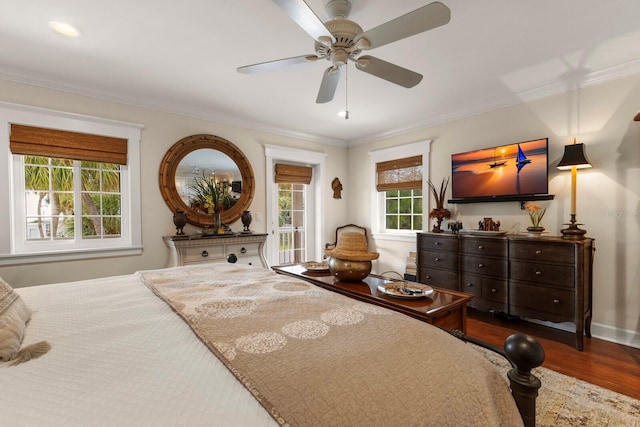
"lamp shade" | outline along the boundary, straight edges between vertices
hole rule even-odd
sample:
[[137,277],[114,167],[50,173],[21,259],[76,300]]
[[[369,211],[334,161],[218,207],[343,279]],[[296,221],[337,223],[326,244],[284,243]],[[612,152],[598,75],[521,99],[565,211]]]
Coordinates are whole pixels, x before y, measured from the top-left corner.
[[634,118],[634,121],[640,121],[640,112],[638,112]]
[[574,166],[578,169],[588,168],[592,167],[592,166],[586,156],[585,147],[583,143],[575,143],[570,145],[566,145],[565,148],[563,157],[560,162],[557,166],[558,169],[563,170],[569,170]]

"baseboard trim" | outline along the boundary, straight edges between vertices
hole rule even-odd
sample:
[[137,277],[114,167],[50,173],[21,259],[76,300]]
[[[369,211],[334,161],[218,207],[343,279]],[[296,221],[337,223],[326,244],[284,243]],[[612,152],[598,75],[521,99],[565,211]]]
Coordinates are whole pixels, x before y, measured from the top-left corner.
[[591,328],[592,336],[596,338],[636,348],[640,348],[640,332],[616,328],[608,325],[592,323]]

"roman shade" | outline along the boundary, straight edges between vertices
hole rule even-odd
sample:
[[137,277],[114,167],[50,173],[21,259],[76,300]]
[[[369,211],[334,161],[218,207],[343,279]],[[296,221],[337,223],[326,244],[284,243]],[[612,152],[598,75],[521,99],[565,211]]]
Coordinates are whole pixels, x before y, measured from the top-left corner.
[[415,156],[376,163],[377,182],[376,187],[378,191],[404,190],[407,189],[422,189],[422,155]]
[[312,177],[312,167],[284,164],[275,164],[275,182],[278,183],[310,184]]
[[16,124],[11,124],[10,149],[13,154],[49,157],[125,165],[127,164],[127,139],[52,129],[41,128]]

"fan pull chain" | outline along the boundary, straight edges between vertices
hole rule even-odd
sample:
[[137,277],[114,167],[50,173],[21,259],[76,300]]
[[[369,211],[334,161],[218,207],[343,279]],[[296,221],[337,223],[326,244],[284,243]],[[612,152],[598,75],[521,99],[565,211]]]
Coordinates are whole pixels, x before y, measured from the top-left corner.
[[349,120],[348,101],[348,64],[345,64],[345,120]]

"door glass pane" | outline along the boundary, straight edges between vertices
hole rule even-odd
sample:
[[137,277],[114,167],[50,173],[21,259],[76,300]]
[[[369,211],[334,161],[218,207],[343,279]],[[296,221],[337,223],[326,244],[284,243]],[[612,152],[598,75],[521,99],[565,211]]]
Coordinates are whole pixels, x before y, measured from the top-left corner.
[[306,231],[305,194],[306,186],[303,184],[294,184],[282,183],[278,185],[278,218],[279,264],[298,263],[306,261]]

